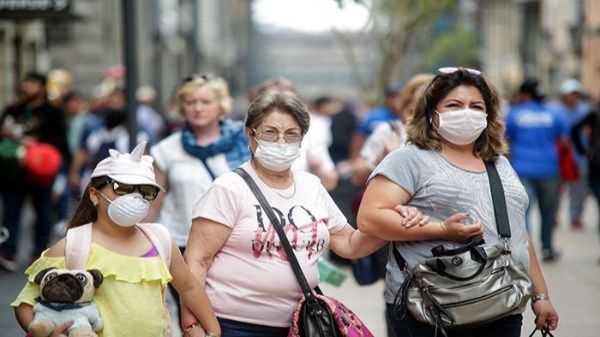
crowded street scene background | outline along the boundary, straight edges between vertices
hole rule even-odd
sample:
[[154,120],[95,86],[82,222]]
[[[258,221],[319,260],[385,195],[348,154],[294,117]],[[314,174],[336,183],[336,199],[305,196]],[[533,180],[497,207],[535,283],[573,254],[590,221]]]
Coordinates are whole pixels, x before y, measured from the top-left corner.
[[[303,134],[255,131],[259,148],[264,141],[303,142],[291,170],[308,172],[319,178],[320,184],[351,226],[356,229],[367,182],[382,160],[408,142],[407,126],[426,87],[437,75],[461,72],[484,77],[499,90],[499,116],[505,127],[501,138],[509,144],[507,158],[529,198],[524,223],[534,245],[555,306],[562,322],[554,336],[597,336],[600,295],[600,89],[600,0],[542,0],[520,1],[488,0],[126,0],[0,1],[0,336],[24,336],[10,306],[27,280],[25,270],[65,235],[73,214],[97,177],[95,169],[116,150],[123,155],[145,142],[145,154],[152,157],[157,186],[166,187],[155,196],[144,221],[164,223],[181,252],[193,248],[190,229],[198,214],[213,214],[194,203],[200,199],[217,208],[210,199],[214,180],[254,157],[243,129],[253,105],[269,94],[291,92],[309,108],[310,124]],[[372,260],[344,258],[331,245],[318,262],[323,289],[344,300],[378,336],[394,336],[385,319],[384,281],[387,246],[370,255]],[[180,336],[178,294],[173,287],[167,292],[174,336]],[[533,317],[524,315],[522,337],[534,330]],[[268,254],[270,247],[254,247],[254,254]]]

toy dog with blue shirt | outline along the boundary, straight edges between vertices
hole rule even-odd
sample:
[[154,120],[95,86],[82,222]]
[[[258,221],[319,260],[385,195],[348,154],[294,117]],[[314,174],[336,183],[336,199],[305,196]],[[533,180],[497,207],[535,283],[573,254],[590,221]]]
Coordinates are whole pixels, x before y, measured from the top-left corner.
[[34,337],[46,337],[52,334],[57,326],[73,320],[73,324],[67,332],[70,337],[96,337],[96,332],[102,330],[103,324],[98,309],[92,301],[95,291],[101,284],[103,280],[103,274],[98,270],[72,270],[52,268],[47,268],[37,274],[34,281],[40,286],[40,295],[34,307],[34,318],[29,327],[29,333]]

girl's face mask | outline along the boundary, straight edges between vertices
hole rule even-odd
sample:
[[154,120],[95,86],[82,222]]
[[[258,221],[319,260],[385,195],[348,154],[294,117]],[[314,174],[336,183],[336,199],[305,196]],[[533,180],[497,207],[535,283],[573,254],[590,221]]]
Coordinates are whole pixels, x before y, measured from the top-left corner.
[[149,201],[145,200],[140,193],[132,193],[121,196],[111,201],[105,195],[98,191],[101,196],[110,203],[107,211],[110,219],[115,223],[123,227],[128,227],[133,226],[142,221],[149,211],[150,205]]

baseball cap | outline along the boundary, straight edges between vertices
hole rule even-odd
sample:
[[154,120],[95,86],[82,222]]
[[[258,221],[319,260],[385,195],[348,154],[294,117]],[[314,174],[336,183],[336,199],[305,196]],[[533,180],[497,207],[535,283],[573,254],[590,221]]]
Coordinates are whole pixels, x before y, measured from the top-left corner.
[[583,92],[583,86],[578,80],[574,79],[567,79],[561,83],[560,90],[561,94],[566,94],[575,93],[575,92],[579,93]]
[[146,146],[146,142],[141,142],[135,147],[131,153],[121,153],[114,149],[109,149],[109,156],[98,163],[98,164],[91,174],[91,178],[107,176],[123,184],[140,185],[150,185],[155,186],[164,191],[166,190],[156,182],[153,165],[153,157],[143,154]]

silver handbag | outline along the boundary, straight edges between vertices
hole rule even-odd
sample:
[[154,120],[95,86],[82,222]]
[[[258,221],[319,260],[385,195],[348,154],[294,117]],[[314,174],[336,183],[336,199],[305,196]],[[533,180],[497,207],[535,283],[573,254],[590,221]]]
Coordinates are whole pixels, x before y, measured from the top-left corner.
[[392,244],[392,252],[399,267],[404,270],[406,278],[396,296],[395,303],[396,311],[401,315],[407,310],[419,321],[433,325],[440,329],[445,337],[447,328],[487,323],[523,310],[531,296],[532,288],[527,269],[521,264],[512,259],[509,242],[511,236],[504,193],[498,173],[492,162],[486,162],[486,167],[489,177],[497,227],[501,239],[498,243],[486,244],[481,240],[471,242],[463,247],[447,251],[442,245],[432,248],[432,257],[420,263],[413,268],[409,268],[396,247]]

